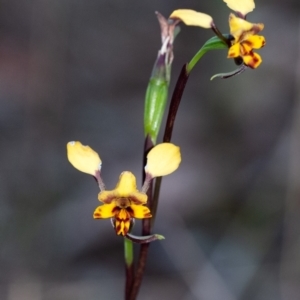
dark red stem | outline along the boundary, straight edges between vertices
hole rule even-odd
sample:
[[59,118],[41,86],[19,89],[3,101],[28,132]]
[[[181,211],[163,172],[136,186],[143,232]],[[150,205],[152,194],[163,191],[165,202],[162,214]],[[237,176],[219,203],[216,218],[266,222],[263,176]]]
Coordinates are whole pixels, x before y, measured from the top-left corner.
[[[172,135],[175,120],[179,106],[189,75],[187,71],[187,64],[185,64],[182,69],[177,81],[176,85],[174,89],[170,104],[164,135],[163,140],[165,142],[170,142]],[[135,277],[130,296],[129,300],[136,300],[142,281],[145,269],[149,246],[151,244],[141,244],[140,253]],[[159,190],[161,182],[161,177],[157,178],[155,183],[158,188],[155,189],[155,198],[152,197],[152,187],[151,185],[148,191],[148,206],[150,207],[153,218],[155,218],[156,211],[158,203]],[[147,235],[151,234],[151,229],[154,223],[149,219],[143,219],[142,235]],[[146,136],[144,151],[144,166],[145,162],[146,156],[149,151],[153,146],[150,138]]]

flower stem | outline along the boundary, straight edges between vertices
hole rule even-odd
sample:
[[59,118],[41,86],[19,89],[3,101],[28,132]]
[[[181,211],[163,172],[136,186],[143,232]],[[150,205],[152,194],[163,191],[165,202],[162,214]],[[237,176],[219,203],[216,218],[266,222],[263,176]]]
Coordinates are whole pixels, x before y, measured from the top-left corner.
[[213,31],[216,35],[217,36],[228,46],[229,49],[231,45],[230,39],[224,36],[219,30],[214,23],[212,23],[212,27],[211,27]]
[[140,252],[139,257],[138,265],[134,281],[132,287],[130,295],[129,300],[136,300],[137,295],[139,291],[140,286],[142,281],[145,269],[148,252],[149,246],[150,244],[148,243],[146,244],[141,244]]
[[124,240],[124,249],[125,267],[126,277],[125,296],[125,300],[129,300],[130,295],[130,291],[131,291],[134,278],[134,272],[133,253],[133,242],[125,237]]
[[188,64],[185,64],[182,68],[182,69],[179,76],[172,96],[168,114],[163,140],[163,142],[170,142],[171,140],[174,124],[177,113],[182,97],[185,87],[189,77]]
[[[187,64],[185,64],[182,69],[177,81],[172,97],[170,104],[166,126],[163,141],[166,142],[170,142],[172,135],[175,120],[179,106],[189,75],[187,68]],[[146,263],[149,247],[149,243],[145,244],[141,244],[140,252],[139,256],[137,269],[130,296],[129,300],[136,300],[137,295],[142,281],[145,269]],[[157,177],[155,183],[155,192],[153,198],[152,191],[152,185],[148,190],[147,194],[148,196],[149,206],[151,210],[153,220],[155,217],[158,201],[161,181],[161,177]],[[151,230],[154,222],[149,219],[143,219],[143,229],[142,231],[143,235],[147,235],[151,234]],[[153,146],[151,139],[147,136],[145,141],[144,152],[144,166],[145,164],[145,157],[149,151]]]
[[[185,87],[188,80],[190,71],[188,70],[189,64],[185,64],[182,68],[181,72],[179,76],[173,93],[171,101],[167,120],[163,140],[163,142],[170,142],[171,140],[175,120]],[[162,182],[162,177],[157,177],[155,183],[152,209],[151,211],[154,217],[155,217],[158,205],[161,184]],[[152,220],[152,224],[155,222]]]

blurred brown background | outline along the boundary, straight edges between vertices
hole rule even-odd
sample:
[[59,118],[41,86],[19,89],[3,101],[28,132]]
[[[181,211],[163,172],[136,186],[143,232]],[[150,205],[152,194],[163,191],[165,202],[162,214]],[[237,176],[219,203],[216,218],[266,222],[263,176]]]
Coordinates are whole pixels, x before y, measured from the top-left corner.
[[[228,32],[228,16],[230,11],[221,0],[196,1],[120,0],[42,0],[38,1],[0,0],[0,250],[0,299],[15,300],[75,300],[122,299],[124,286],[123,249],[122,239],[116,236],[108,220],[94,221],[91,214],[99,203],[97,199],[98,187],[92,178],[75,170],[67,161],[65,145],[69,140],[79,140],[98,151],[103,161],[103,178],[108,188],[114,187],[121,172],[128,169],[136,174],[140,185],[141,164],[143,141],[143,105],[145,90],[160,43],[160,31],[154,12],[159,11],[167,17],[176,8],[189,8],[209,13],[223,32]],[[256,71],[249,70],[242,75],[226,80],[209,80],[213,74],[234,70],[234,63],[226,58],[226,50],[208,53],[191,74],[176,121],[173,142],[181,146],[183,161],[178,171],[164,179],[155,231],[166,236],[166,240],[152,243],[145,277],[139,299],[226,300],[295,300],[300,298],[300,112],[299,104],[300,56],[300,3],[295,0],[256,0],[256,10],[247,17],[249,21],[266,23],[263,33],[268,45],[259,51],[264,61]],[[175,43],[175,59],[172,72],[172,88],[181,68],[213,33],[208,30],[181,26],[182,30]]]

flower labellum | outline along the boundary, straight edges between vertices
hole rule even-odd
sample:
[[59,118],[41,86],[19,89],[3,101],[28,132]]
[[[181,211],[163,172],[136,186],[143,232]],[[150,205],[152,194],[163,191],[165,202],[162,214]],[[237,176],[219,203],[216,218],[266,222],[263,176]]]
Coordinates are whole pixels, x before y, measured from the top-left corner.
[[113,221],[116,232],[119,236],[120,235],[126,236],[130,230],[131,225],[134,218],[142,219],[146,218],[150,218],[152,216],[148,207],[145,206],[147,199],[147,195],[138,191],[136,185],[136,178],[130,171],[126,171],[121,173],[120,177],[115,189],[108,191],[106,190],[99,193],[98,197],[99,201],[103,202],[104,204],[96,208],[93,215],[94,219],[113,218]]

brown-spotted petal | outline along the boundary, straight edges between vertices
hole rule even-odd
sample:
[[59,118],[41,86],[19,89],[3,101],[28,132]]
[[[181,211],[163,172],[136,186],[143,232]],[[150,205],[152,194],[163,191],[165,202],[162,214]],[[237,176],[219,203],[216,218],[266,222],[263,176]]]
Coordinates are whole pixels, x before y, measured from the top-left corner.
[[122,209],[120,209],[119,213],[114,217],[116,217],[115,228],[117,234],[119,235],[123,235],[123,236],[127,234],[130,228],[131,222],[131,217],[128,211],[124,208]]
[[243,19],[236,16],[232,13],[229,16],[229,21],[230,33],[234,38],[236,43],[237,42],[247,39],[247,38],[260,32],[264,27],[265,26],[261,23],[251,23]]
[[101,191],[98,195],[98,200],[104,203],[109,204],[115,199],[117,198],[117,196],[115,192],[115,190],[103,190],[105,191]]
[[136,205],[132,204],[129,210],[131,210],[132,217],[140,219],[148,218],[152,217],[151,213],[148,207],[141,205]]
[[244,56],[243,57],[244,64],[253,69],[257,68],[261,63],[262,61],[261,56],[259,54],[252,52],[248,55]]
[[266,43],[265,40],[264,36],[255,35],[251,36],[241,43],[246,44],[253,49],[258,49],[262,48],[265,44]]
[[233,45],[229,48],[228,52],[228,56],[226,57],[231,58],[232,58],[240,56],[240,43],[237,43]]
[[116,207],[115,203],[110,203],[112,204],[104,204],[100,206],[97,207],[94,212],[93,217],[95,219],[110,218],[114,216],[115,215],[115,211]]

